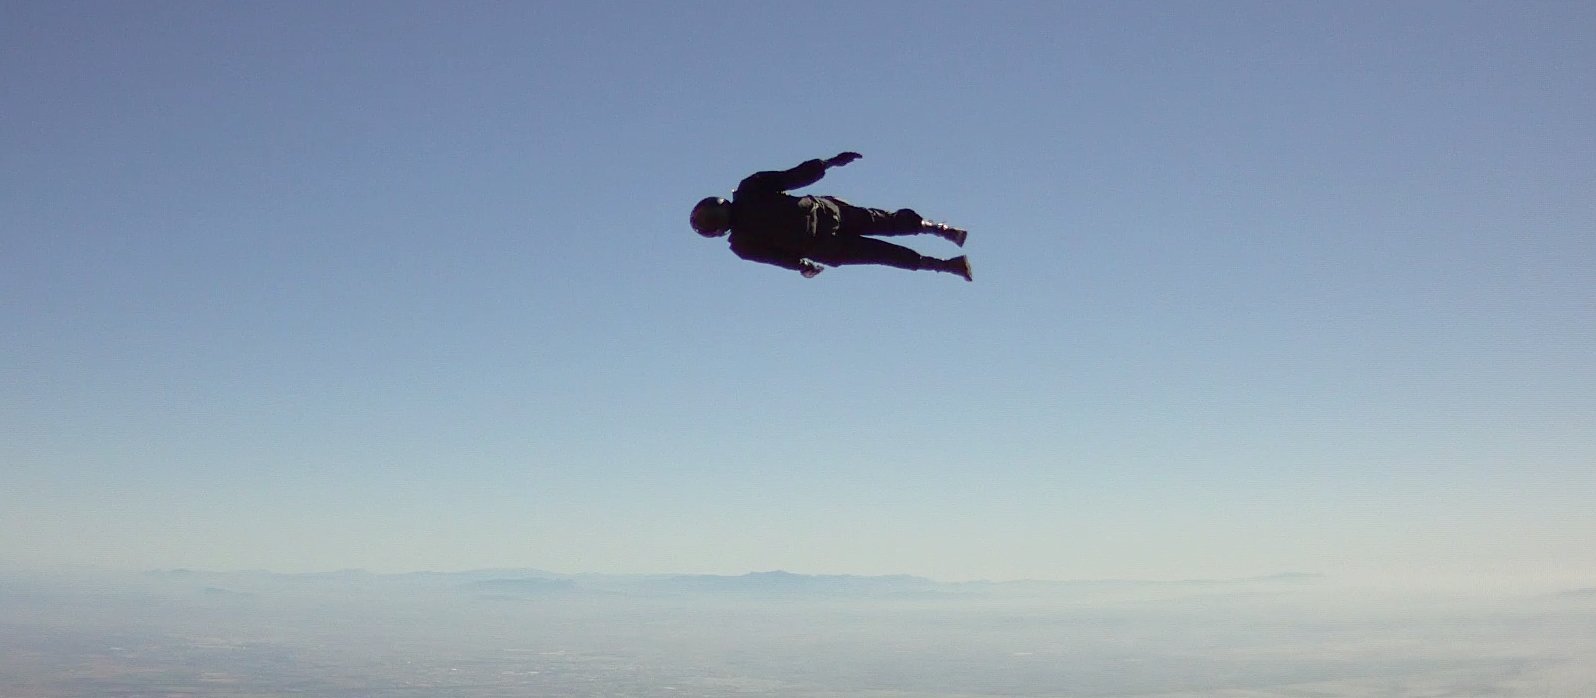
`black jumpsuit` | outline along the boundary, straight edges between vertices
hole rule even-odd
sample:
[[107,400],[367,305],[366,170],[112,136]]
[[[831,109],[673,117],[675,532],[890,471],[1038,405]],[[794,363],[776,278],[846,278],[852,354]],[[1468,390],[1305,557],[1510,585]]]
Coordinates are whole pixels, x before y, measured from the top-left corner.
[[761,171],[741,181],[733,196],[729,242],[733,252],[744,259],[800,270],[806,269],[805,259],[831,266],[863,264],[877,264],[912,270],[925,269],[932,260],[909,248],[864,236],[908,235],[923,232],[921,215],[907,208],[896,211],[859,207],[830,196],[795,196],[785,192],[810,185],[822,179],[827,166],[816,158],[784,171]]

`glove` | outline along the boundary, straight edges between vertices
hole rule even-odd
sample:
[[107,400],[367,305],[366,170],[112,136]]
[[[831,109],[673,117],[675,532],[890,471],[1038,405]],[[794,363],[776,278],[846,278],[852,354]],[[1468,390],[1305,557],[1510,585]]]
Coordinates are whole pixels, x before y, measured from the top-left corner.
[[801,262],[803,268],[799,271],[803,277],[807,279],[814,277],[822,272],[824,268],[807,260]]
[[838,167],[846,165],[862,157],[862,155],[856,152],[848,151],[839,154],[825,161],[826,167]]

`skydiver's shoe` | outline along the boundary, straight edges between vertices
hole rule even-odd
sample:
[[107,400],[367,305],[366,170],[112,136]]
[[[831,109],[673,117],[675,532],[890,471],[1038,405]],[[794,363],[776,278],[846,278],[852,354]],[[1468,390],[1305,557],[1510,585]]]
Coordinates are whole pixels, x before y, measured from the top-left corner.
[[972,271],[970,263],[967,256],[962,255],[957,257],[945,260],[939,260],[938,271],[956,274],[968,281],[973,281]]
[[932,234],[952,242],[959,247],[963,248],[968,232],[966,230],[950,226],[944,223],[939,223],[927,221],[924,225],[925,230]]

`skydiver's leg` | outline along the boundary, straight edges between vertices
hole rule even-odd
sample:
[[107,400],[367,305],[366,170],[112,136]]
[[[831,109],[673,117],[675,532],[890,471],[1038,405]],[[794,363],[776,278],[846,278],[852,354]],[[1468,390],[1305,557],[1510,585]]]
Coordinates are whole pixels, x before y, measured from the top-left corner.
[[831,266],[870,264],[882,265],[911,270],[927,268],[937,260],[923,256],[909,248],[884,241],[855,235],[844,235],[827,240],[808,255],[812,260]]
[[825,197],[839,206],[841,213],[839,231],[841,235],[893,236],[923,234],[933,234],[953,242],[962,247],[967,234],[964,230],[927,220],[914,210],[905,208],[893,211],[855,206],[835,197]]
[[910,209],[902,209],[895,211],[855,206],[835,197],[825,197],[839,206],[841,213],[839,232],[846,236],[888,236],[909,235],[930,232],[923,228],[924,219],[917,213]]
[[881,265],[910,270],[929,270],[958,274],[967,280],[971,279],[968,259],[962,256],[946,260],[924,256],[909,248],[869,237],[857,236],[839,236],[824,242],[807,256],[817,262],[831,266],[857,265],[866,264]]

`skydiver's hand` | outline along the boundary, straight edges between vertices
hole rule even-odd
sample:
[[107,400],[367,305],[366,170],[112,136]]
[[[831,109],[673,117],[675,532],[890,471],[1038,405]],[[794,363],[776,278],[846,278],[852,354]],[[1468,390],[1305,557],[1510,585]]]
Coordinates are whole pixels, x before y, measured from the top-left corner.
[[806,260],[802,262],[803,268],[799,271],[804,278],[809,279],[814,277],[822,272],[825,268]]
[[846,165],[856,160],[860,159],[862,155],[856,152],[848,151],[839,154],[825,161],[826,167],[838,167]]

